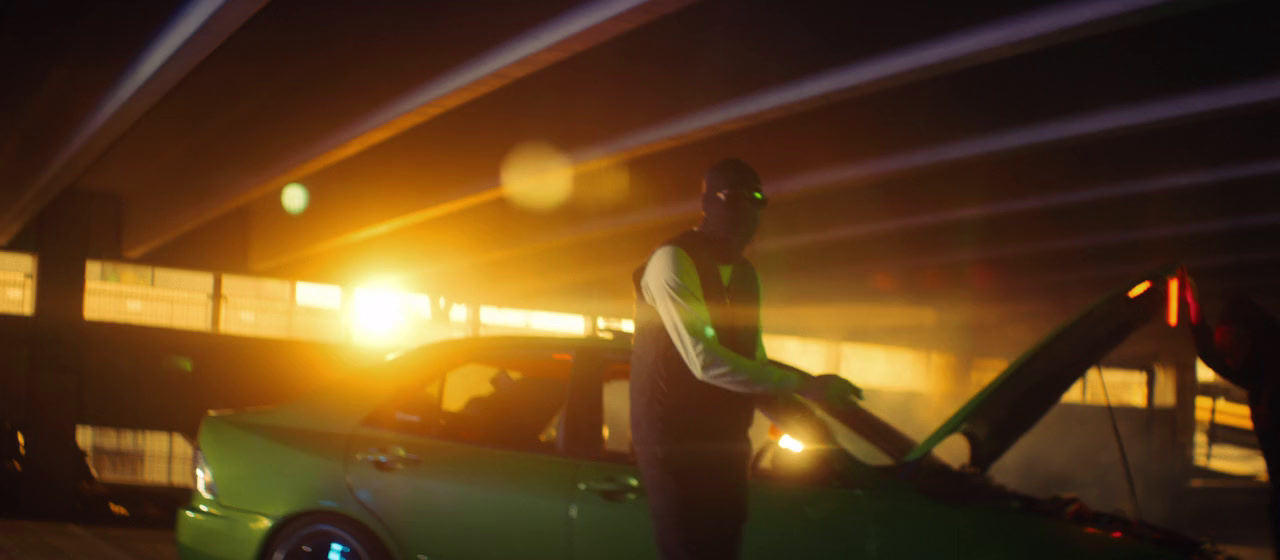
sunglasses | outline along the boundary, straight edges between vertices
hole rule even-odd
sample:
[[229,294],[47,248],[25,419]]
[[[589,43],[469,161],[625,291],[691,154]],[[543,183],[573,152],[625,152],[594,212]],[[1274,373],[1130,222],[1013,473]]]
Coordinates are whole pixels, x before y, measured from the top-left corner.
[[758,191],[732,190],[722,190],[715,193],[715,196],[726,203],[733,203],[740,204],[745,203],[760,208],[766,207],[768,203],[768,198],[762,193]]

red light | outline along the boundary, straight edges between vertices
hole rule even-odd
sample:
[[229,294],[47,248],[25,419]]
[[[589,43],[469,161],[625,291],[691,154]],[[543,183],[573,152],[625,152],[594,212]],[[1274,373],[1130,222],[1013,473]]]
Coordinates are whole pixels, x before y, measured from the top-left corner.
[[1168,277],[1167,306],[1167,322],[1170,327],[1176,327],[1178,324],[1178,302],[1180,298],[1179,281],[1176,276]]
[[1119,538],[1123,536],[1123,534],[1119,531],[1115,531],[1110,534],[1111,537],[1115,538]]

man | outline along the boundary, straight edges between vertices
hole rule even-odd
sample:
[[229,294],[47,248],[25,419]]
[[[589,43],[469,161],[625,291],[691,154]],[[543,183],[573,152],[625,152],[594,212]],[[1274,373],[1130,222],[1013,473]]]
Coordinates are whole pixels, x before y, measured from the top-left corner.
[[1188,312],[1193,336],[1200,358],[1221,377],[1246,390],[1254,429],[1266,464],[1271,485],[1270,524],[1276,555],[1280,559],[1280,486],[1280,416],[1279,403],[1280,395],[1280,321],[1252,300],[1242,296],[1229,297],[1215,329],[1203,319],[1198,299],[1190,282],[1184,281]]
[[797,393],[816,399],[846,399],[858,391],[852,384],[833,374],[809,378],[769,363],[762,344],[759,317],[760,290],[756,271],[741,254],[754,236],[766,201],[757,172],[740,159],[725,159],[713,165],[704,176],[702,199],[703,216],[699,226],[664,243],[634,275],[637,300],[630,389],[633,439],[661,556],[667,560],[737,558],[747,511],[747,469],[751,449],[747,433],[752,420],[755,396]]

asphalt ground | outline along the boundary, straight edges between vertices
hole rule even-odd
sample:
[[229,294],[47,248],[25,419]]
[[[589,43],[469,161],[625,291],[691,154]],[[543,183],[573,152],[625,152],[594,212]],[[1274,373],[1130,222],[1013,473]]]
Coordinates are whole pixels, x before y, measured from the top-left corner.
[[[0,520],[0,560],[178,560],[173,530],[109,526],[100,526],[57,522],[14,520]],[[1269,546],[1237,546],[1225,545],[1224,550],[1242,560],[1270,560],[1274,558]]]
[[0,520],[0,560],[76,560],[83,559],[106,560],[177,560],[178,556],[172,530],[88,525],[57,522],[13,520]]

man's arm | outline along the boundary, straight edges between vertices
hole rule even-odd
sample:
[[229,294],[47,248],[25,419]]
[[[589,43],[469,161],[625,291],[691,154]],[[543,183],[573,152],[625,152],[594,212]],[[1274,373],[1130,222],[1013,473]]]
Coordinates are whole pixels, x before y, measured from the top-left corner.
[[1200,359],[1217,374],[1231,382],[1247,389],[1246,380],[1243,375],[1228,364],[1214,342],[1213,328],[1204,317],[1194,283],[1182,272],[1183,298],[1186,302],[1186,314],[1189,321],[1192,337]]
[[698,379],[737,392],[773,394],[794,392],[800,383],[800,376],[794,372],[774,366],[763,360],[753,360],[738,354],[720,344],[711,324],[710,315],[702,291],[697,270],[692,260],[685,251],[673,246],[664,246],[657,250],[648,263],[641,281],[641,286],[644,299],[656,308],[667,332],[687,366]]

